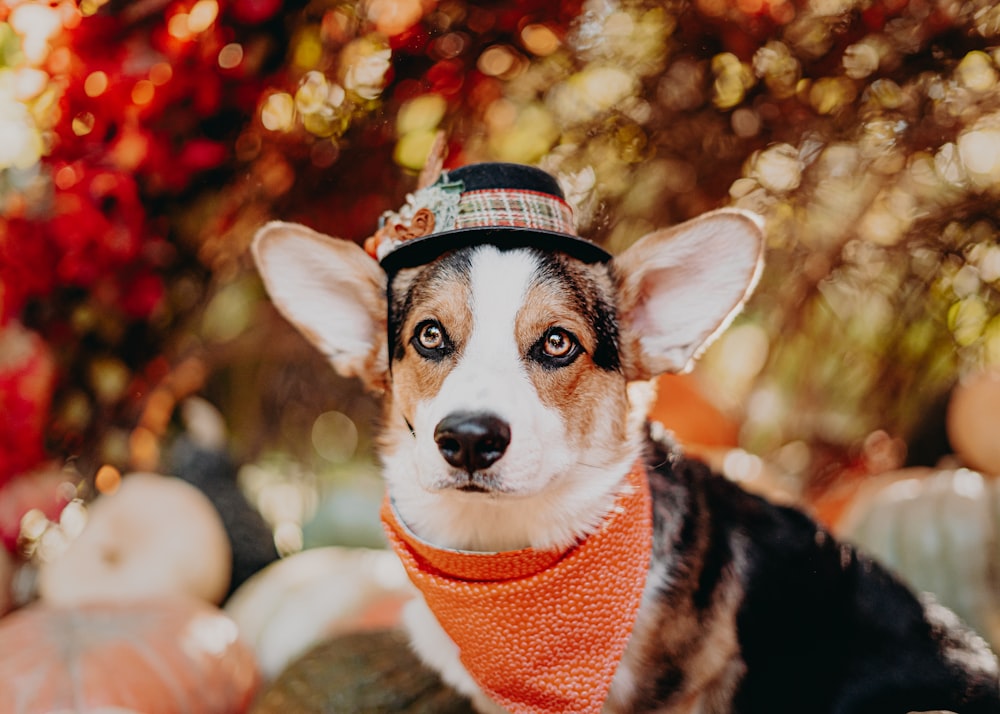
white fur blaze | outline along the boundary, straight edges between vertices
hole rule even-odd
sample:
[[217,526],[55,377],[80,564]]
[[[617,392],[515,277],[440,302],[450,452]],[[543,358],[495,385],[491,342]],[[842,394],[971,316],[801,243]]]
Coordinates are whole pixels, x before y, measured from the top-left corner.
[[664,372],[685,371],[714,338],[726,328],[742,307],[755,286],[762,268],[764,243],[762,227],[757,216],[735,209],[720,209],[677,226],[648,234],[615,259],[613,266],[619,278],[619,301],[628,353],[628,376],[633,379],[646,379]]
[[385,275],[376,262],[354,243],[329,237],[298,224],[270,222],[258,231],[252,243],[252,252],[265,286],[279,312],[302,332],[326,356],[340,375],[360,377],[371,390],[384,391],[387,371]]
[[[423,489],[431,492],[446,489],[454,479],[454,469],[442,456],[435,441],[435,427],[448,415],[461,412],[491,413],[510,426],[511,442],[498,462],[489,469],[500,491],[521,496],[535,495],[545,487],[553,476],[566,470],[573,462],[573,455],[564,447],[565,427],[558,414],[541,402],[526,372],[516,334],[516,320],[537,264],[530,254],[520,251],[502,253],[491,247],[479,247],[472,253],[468,298],[470,307],[468,337],[456,362],[437,391],[419,400],[413,417],[416,477]],[[450,331],[454,329],[450,321],[445,319],[444,328]]]

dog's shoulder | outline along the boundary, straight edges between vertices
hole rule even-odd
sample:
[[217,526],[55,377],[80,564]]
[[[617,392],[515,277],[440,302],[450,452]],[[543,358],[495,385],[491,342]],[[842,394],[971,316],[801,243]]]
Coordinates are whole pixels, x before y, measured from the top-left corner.
[[745,671],[733,698],[733,712],[901,712],[943,709],[964,713],[1000,713],[997,660],[983,641],[943,607],[917,595],[884,568],[848,544],[840,542],[800,509],[776,504],[748,492],[703,465],[653,443],[649,459],[649,478],[654,501],[655,561],[666,564],[663,594],[667,601],[691,603],[699,623],[735,622],[736,640]]

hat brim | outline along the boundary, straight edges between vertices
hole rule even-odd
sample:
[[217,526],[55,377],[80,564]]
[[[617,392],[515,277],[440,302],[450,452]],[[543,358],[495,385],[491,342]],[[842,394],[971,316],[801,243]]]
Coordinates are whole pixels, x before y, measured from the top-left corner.
[[490,245],[503,250],[528,247],[544,251],[561,252],[588,264],[608,262],[612,258],[611,254],[592,242],[569,234],[550,231],[504,226],[459,229],[426,235],[405,241],[381,259],[380,264],[386,272],[391,274],[403,269],[424,265],[451,251],[476,245]]

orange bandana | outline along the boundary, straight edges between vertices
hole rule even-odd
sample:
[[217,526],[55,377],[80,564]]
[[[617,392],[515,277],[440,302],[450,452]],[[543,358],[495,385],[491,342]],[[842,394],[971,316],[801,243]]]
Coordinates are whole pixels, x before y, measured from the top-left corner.
[[532,549],[494,553],[442,550],[420,540],[399,521],[387,497],[381,515],[389,540],[412,580],[451,639],[459,646],[461,662],[480,686],[494,700],[515,714],[568,712],[597,713],[602,709],[618,664],[633,629],[647,575],[652,543],[652,511],[649,487],[641,464],[628,475],[629,492],[620,494],[613,509],[597,531],[567,551],[540,551]]

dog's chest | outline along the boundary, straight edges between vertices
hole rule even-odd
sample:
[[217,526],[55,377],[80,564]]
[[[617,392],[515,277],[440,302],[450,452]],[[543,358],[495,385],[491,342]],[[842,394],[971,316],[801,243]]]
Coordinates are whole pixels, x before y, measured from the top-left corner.
[[[650,615],[641,612],[632,639],[624,655],[602,714],[623,714],[641,712],[664,714],[730,714],[733,695],[745,670],[734,641],[734,633],[720,624],[715,625],[709,637],[696,643],[684,642],[670,642],[669,630],[671,623],[663,618],[661,612]],[[682,663],[676,663],[674,652],[688,652]]]
[[[664,634],[669,631],[669,624],[663,620],[661,608],[654,607],[640,614],[634,635],[622,659],[601,714],[635,714],[639,712],[662,714],[728,714],[731,710],[732,696],[744,671],[743,665],[725,636],[718,636],[694,647],[686,646],[691,655],[682,663],[674,665],[684,670],[675,672],[663,666],[668,651],[684,644],[664,644]],[[458,650],[421,598],[411,603],[407,624],[414,647],[424,660],[440,673],[446,682],[473,700],[476,710],[484,714],[503,714],[508,711],[484,695],[461,662]]]

